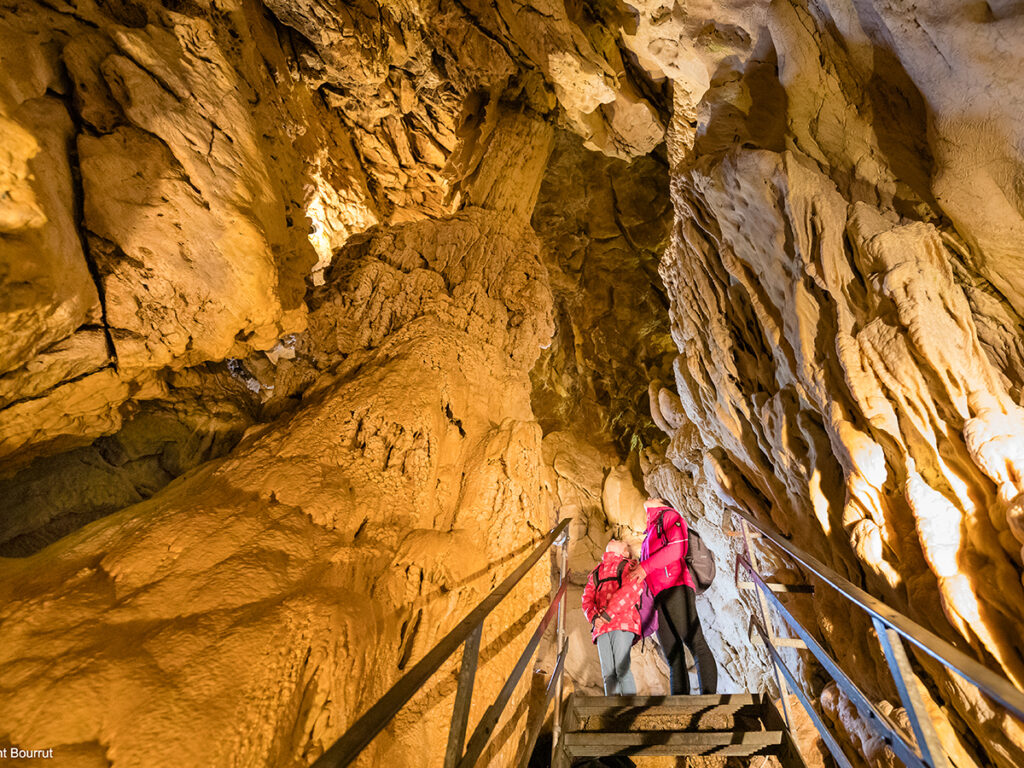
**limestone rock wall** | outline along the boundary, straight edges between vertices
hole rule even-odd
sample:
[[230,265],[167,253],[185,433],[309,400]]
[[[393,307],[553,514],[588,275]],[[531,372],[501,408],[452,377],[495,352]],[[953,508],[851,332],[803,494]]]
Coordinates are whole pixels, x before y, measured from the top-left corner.
[[[666,494],[694,482],[712,520],[726,505],[741,505],[794,538],[811,553],[1020,684],[1024,649],[1020,642],[1022,543],[1017,516],[1021,430],[1019,297],[1012,283],[1021,213],[1020,75],[1005,41],[1023,39],[1020,16],[996,5],[828,2],[783,2],[746,12],[747,55],[718,64],[698,102],[684,89],[677,93],[669,141],[676,224],[662,266],[677,354],[670,379],[652,386],[651,410],[671,440],[665,452],[647,457],[648,484]],[[921,657],[918,666],[956,765],[1018,765],[1023,731],[957,678]],[[898,703],[869,623],[826,595],[818,600],[820,635],[874,699]],[[872,764],[888,764],[883,745],[874,742],[833,689],[822,700]]]
[[590,444],[613,447],[620,458],[661,435],[651,420],[645,391],[649,380],[668,373],[674,351],[667,320],[667,302],[657,275],[657,262],[668,241],[672,214],[664,158],[656,154],[627,163],[587,151],[578,137],[560,132],[543,179],[531,224],[540,236],[556,302],[556,336],[532,372],[534,410],[546,432],[575,431]]
[[[792,535],[817,556],[1021,684],[1024,380],[1022,17],[1014,2],[875,0],[711,0],[685,3],[403,2],[77,0],[0,3],[0,556],[0,682],[25,694],[0,706],[0,739],[59,747],[70,765],[284,765],[308,762],[484,592],[560,508],[576,516],[572,574],[578,586],[610,535],[637,537],[639,486],[673,499],[720,556],[721,579],[699,604],[730,687],[771,689],[764,652],[747,639],[752,600],[732,587],[731,505],[741,505]],[[1019,765],[1024,733],[958,680],[918,658],[919,672],[957,766]],[[825,593],[814,607],[822,638],[882,706],[902,718],[869,626]],[[375,746],[366,761],[416,766],[444,730],[453,684],[448,670]],[[541,568],[487,629],[480,692],[495,690],[550,585]],[[804,669],[827,714],[872,766],[892,762],[839,694]],[[574,626],[571,676],[593,688],[596,667],[581,626]],[[505,766],[518,749],[517,719],[503,724],[488,760]],[[641,676],[653,690],[665,673],[648,653]],[[804,578],[779,559],[766,559],[781,580]]]
[[[196,6],[171,10],[158,4],[127,3],[115,7],[18,5],[0,11],[0,117],[5,135],[2,291],[5,347],[0,365],[0,470],[8,475],[36,457],[58,454],[117,431],[143,401],[163,401],[168,408],[187,398],[170,372],[203,366],[273,348],[282,336],[304,329],[306,280],[319,259],[308,229],[318,227],[328,207],[334,245],[376,221],[376,208],[347,135],[337,117],[297,80],[274,26],[254,8],[240,4],[213,11]],[[329,202],[318,192],[327,177],[335,194]]]
[[[22,691],[2,704],[5,738],[19,745],[51,744],[69,766],[116,764],[250,765],[304,763],[323,749],[500,579],[552,521],[541,478],[541,433],[530,412],[527,372],[550,329],[550,298],[535,236],[524,223],[484,209],[468,209],[451,220],[400,227],[340,253],[326,283],[337,299],[313,318],[356,347],[327,380],[308,394],[301,412],[250,433],[228,458],[206,464],[151,498],[69,536],[34,557],[0,561],[4,582],[2,685]],[[361,764],[437,765],[450,715],[454,665],[412,703],[366,754]],[[483,638],[474,720],[504,680],[548,597],[549,571],[539,567],[492,617]],[[521,729],[511,729],[490,751],[499,765],[511,761],[520,747]],[[380,283],[372,313],[357,292],[368,279]],[[397,245],[416,242],[417,256]]]
[[[529,221],[554,133],[546,121],[493,103],[478,133],[467,133],[458,178],[466,197],[451,203],[446,181],[423,172],[398,181],[401,195],[378,183],[389,158],[375,166],[368,149],[381,126],[404,126],[400,115],[354,130],[362,115],[315,80],[302,39],[258,5],[130,4],[4,7],[0,115],[4,132],[2,245],[3,319],[11,340],[0,383],[0,493],[4,500],[2,579],[2,686],[22,693],[4,700],[0,742],[53,749],[63,765],[307,765],[510,570],[554,520],[542,475],[541,431],[530,410],[528,372],[552,333],[551,289]],[[472,723],[501,686],[548,597],[551,576],[542,564],[492,616],[484,635]],[[436,765],[450,716],[456,658],[363,756],[362,764]],[[424,109],[449,128],[443,151],[413,135],[414,165],[444,166],[462,114],[485,113],[462,86],[453,89],[433,71],[439,94],[401,92],[411,126]],[[530,679],[518,690],[485,758],[510,765],[520,752]],[[353,239],[383,218],[397,226]]]
[[[2,117],[4,121],[3,314],[6,344],[0,364],[0,482],[25,469],[33,460],[62,454],[116,433],[140,410],[179,408],[191,398],[178,381],[218,390],[225,372],[235,375],[246,390],[230,395],[249,420],[269,420],[292,406],[261,386],[290,355],[306,324],[308,283],[319,284],[336,248],[379,221],[396,223],[448,216],[468,202],[489,205],[532,197],[500,188],[492,201],[477,199],[479,179],[496,173],[487,161],[501,112],[523,110],[578,129],[591,147],[625,158],[647,153],[662,139],[667,114],[664,94],[624,57],[615,13],[592,14],[553,8],[426,4],[341,6],[299,2],[168,3],[136,0],[125,3],[7,4],[0,11]],[[542,166],[521,177],[528,186],[541,183]]]

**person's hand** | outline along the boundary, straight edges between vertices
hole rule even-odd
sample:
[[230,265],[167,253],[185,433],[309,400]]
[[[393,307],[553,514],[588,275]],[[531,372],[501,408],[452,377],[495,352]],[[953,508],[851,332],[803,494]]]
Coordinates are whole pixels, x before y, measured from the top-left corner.
[[601,616],[599,616],[595,619],[594,626],[594,630],[597,630],[608,623],[608,620]]
[[634,584],[643,582],[646,578],[646,573],[642,566],[638,564],[630,569],[625,576],[626,580]]

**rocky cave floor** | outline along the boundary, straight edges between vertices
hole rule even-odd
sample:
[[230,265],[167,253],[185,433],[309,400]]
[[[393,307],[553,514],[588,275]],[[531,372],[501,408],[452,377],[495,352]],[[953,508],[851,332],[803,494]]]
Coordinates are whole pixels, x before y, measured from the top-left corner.
[[[54,749],[62,766],[307,766],[508,572],[509,564],[560,517],[571,517],[570,604],[611,536],[639,544],[646,494],[663,495],[685,513],[715,553],[720,575],[699,609],[727,690],[774,691],[767,653],[749,637],[754,601],[730,579],[737,550],[735,507],[781,531],[829,566],[1022,687],[1024,683],[1024,13],[1014,0],[753,0],[545,2],[541,0],[0,0],[0,734],[0,744]],[[1024,727],[933,660],[915,655],[913,668],[954,767],[1024,766]],[[823,589],[787,602],[886,714],[908,727],[869,620]],[[362,756],[363,765],[437,766],[455,687],[452,661]],[[552,573],[538,567],[486,623],[472,719],[502,685],[551,591]],[[855,765],[898,764],[841,692],[794,651],[786,651]],[[487,765],[513,765],[552,655],[548,647],[487,749]],[[576,690],[597,692],[601,680],[582,615],[570,610],[568,677]],[[664,689],[665,665],[651,646],[633,660],[641,692]],[[764,550],[771,578],[794,583],[809,576]]]

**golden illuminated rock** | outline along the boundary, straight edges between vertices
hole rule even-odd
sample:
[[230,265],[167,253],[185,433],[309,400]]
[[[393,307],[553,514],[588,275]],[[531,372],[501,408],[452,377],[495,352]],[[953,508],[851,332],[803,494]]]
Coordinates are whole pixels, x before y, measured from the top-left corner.
[[[0,744],[49,749],[69,767],[307,765],[506,573],[528,542],[571,515],[569,682],[585,692],[600,685],[596,656],[577,606],[582,582],[612,535],[639,544],[645,493],[669,497],[717,553],[720,577],[698,604],[727,689],[777,692],[765,650],[749,638],[755,600],[730,578],[740,546],[729,507],[743,507],[855,582],[1024,687],[1024,661],[1024,17],[1009,0],[701,0],[687,3],[415,2],[26,2],[0,7],[0,685],[19,694],[0,701]],[[956,766],[1024,765],[1024,728],[931,659],[914,656],[922,692]],[[826,590],[789,602],[881,710],[908,727],[869,621]],[[450,664],[369,749],[364,765],[439,765],[455,686]],[[474,721],[510,670],[553,584],[546,560],[486,625]],[[875,767],[896,764],[847,699],[790,649],[785,652],[847,748]],[[533,703],[524,680],[484,762],[513,765]],[[636,660],[641,688],[664,685],[664,666],[651,645]],[[765,569],[784,582],[807,578],[765,549]],[[550,672],[553,643],[547,642],[537,668]]]

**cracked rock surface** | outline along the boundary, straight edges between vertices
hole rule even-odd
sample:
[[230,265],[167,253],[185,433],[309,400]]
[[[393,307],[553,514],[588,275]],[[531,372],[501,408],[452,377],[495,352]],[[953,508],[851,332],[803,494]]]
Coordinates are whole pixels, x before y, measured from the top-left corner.
[[[661,263],[677,354],[670,379],[652,386],[651,410],[671,442],[645,456],[648,485],[683,502],[697,494],[711,519],[732,505],[744,508],[879,597],[1022,685],[1021,542],[1015,509],[1020,492],[1021,403],[1019,294],[1007,277],[1015,237],[987,244],[978,224],[992,216],[1006,233],[1021,223],[1020,197],[1011,179],[1021,177],[1020,143],[1009,126],[1019,114],[1019,85],[973,56],[981,35],[992,33],[991,46],[999,51],[1006,33],[1021,38],[1020,18],[994,9],[986,20],[950,3],[920,13],[904,3],[826,4],[774,3],[765,16],[761,42],[743,64],[717,74],[696,110],[676,110],[669,130],[675,228]],[[1021,726],[926,656],[915,659],[942,740],[957,765],[1016,765],[1023,759]],[[819,635],[875,701],[904,718],[870,622],[827,595],[815,603]],[[870,764],[888,765],[893,758],[836,689],[819,685],[821,707]],[[986,93],[1004,93],[1001,104],[956,93],[959,73],[968,67],[987,82]],[[1008,126],[995,141],[988,125]],[[967,117],[976,108],[987,114],[983,122]],[[954,39],[974,41],[953,52]]]

